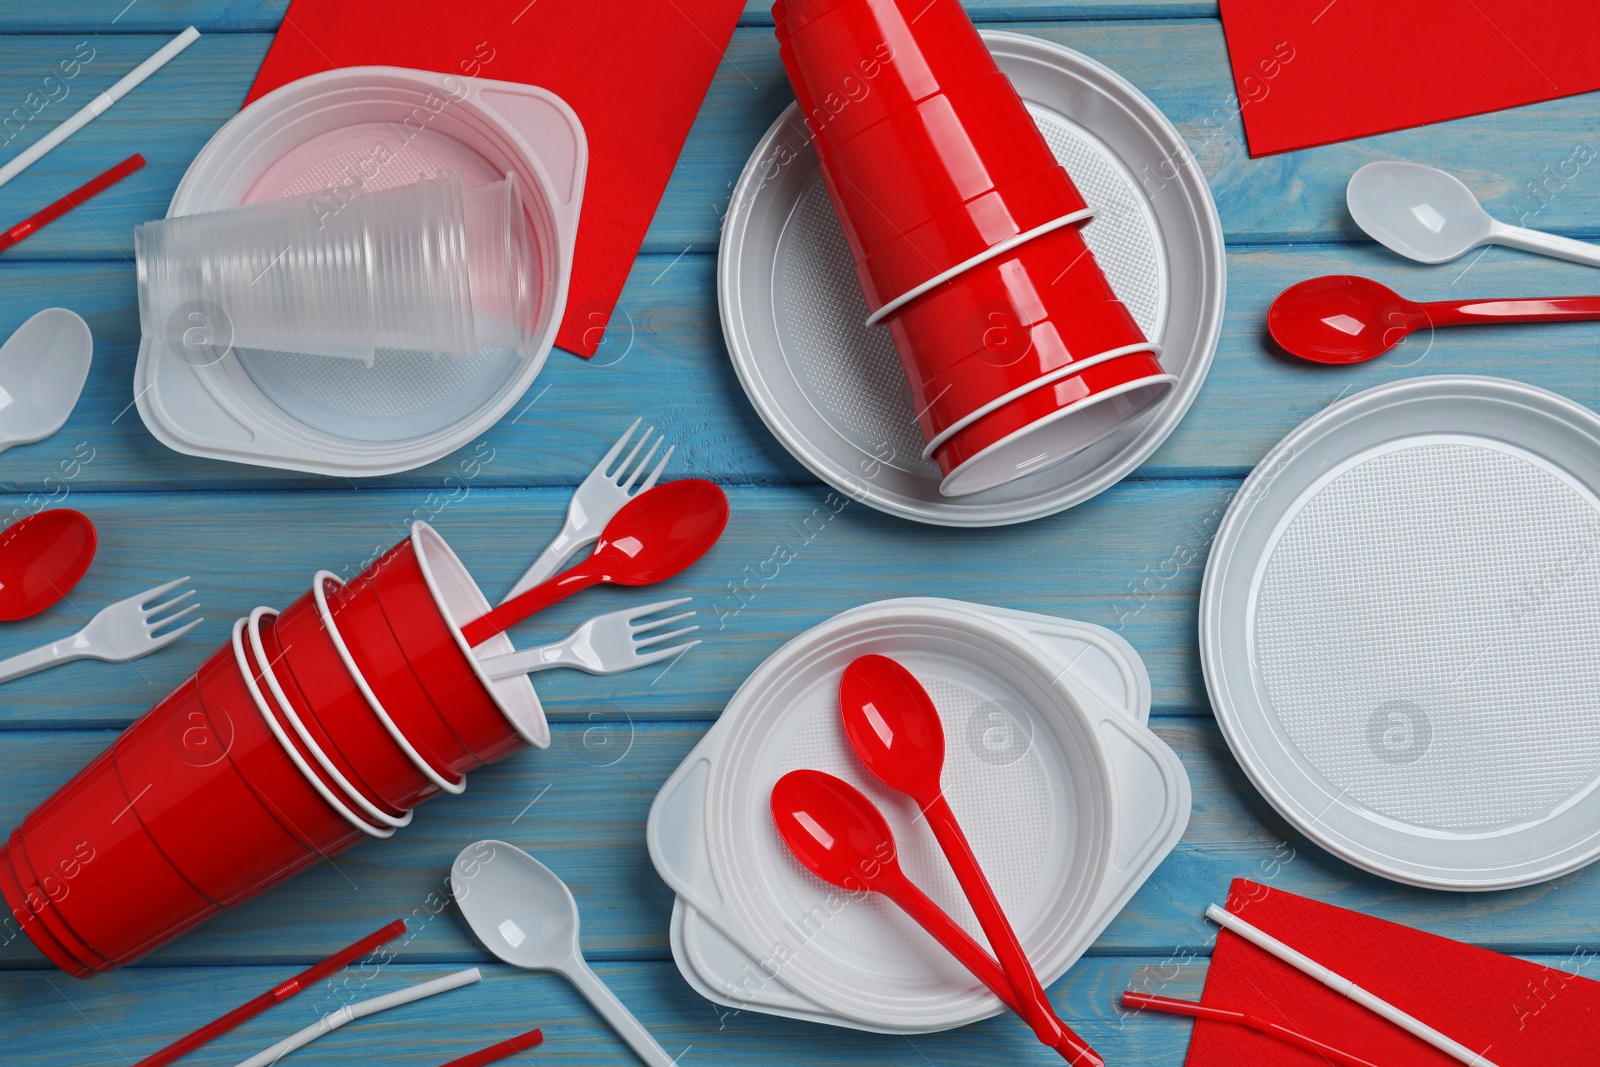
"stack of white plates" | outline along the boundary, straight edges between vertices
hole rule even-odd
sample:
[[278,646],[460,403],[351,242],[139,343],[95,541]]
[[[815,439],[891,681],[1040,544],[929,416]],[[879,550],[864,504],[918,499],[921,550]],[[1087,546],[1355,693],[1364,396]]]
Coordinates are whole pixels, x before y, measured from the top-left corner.
[[1126,641],[1099,626],[940,599],[912,598],[879,602],[850,610],[790,640],[749,677],[718,721],[658,794],[648,825],[649,850],[659,873],[678,895],[670,935],[675,960],[690,986],[719,1005],[879,1032],[928,1032],[964,1025],[1003,1011],[1003,1005],[903,913],[881,897],[839,891],[809,873],[786,851],[767,806],[773,783],[790,770],[808,766],[843,777],[871,797],[891,823],[905,872],[979,941],[984,937],[933,837],[910,800],[871,780],[849,749],[839,718],[837,691],[843,669],[858,656],[877,652],[902,662],[927,688],[939,709],[946,736],[945,791],[1041,979],[1048,985],[1077,960],[1178,841],[1187,823],[1191,800],[1188,779],[1175,754],[1146,727],[1151,691],[1142,663]]

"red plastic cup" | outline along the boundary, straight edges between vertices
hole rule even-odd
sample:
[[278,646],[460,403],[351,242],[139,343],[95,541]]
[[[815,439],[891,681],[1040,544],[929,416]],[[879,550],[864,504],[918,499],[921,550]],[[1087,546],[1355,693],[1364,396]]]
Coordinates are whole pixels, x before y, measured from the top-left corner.
[[1075,226],[1066,226],[1032,239],[995,258],[958,273],[883,318],[915,388],[977,352],[989,350],[999,364],[1022,356],[1026,349],[1028,328],[1053,318],[1066,336],[1075,337],[1074,349],[1090,356],[1089,344],[1103,336],[1099,352],[1147,340],[1130,317],[1095,316],[1092,312],[1082,319],[1085,336],[1073,329],[1082,309],[1116,303],[1116,295]]
[[1048,320],[1012,333],[1003,349],[981,349],[913,390],[913,399],[926,440],[932,441],[955,423],[1002,397],[1037,388],[1073,374],[1082,373],[1104,363],[1136,353],[1154,354],[1158,347],[1144,340],[1124,306],[1117,301],[1075,310],[1062,320]]
[[29,868],[37,874],[51,910],[73,937],[115,965],[126,965],[219,912],[222,907],[199,892],[163,854],[134,813],[118,779],[110,747],[26,817],[13,838],[13,849],[20,842]]
[[345,584],[331,572],[319,571],[313,580],[312,598],[315,603],[320,629],[328,638],[346,670],[362,690],[372,707],[381,709],[384,725],[394,740],[423,762],[426,771],[442,789],[453,794],[463,791],[465,771],[481,764],[451,731],[448,724],[431,702],[400,653],[380,612],[374,622],[383,629],[388,645],[404,670],[402,700],[381,695],[374,679],[367,677],[354,653],[355,647],[349,636],[341,630],[334,619],[334,601]]
[[[155,843],[184,877],[209,899],[226,906],[236,904],[312,865],[321,857],[293,837],[262,804],[226,756],[233,742],[232,716],[218,715],[214,723],[201,704],[197,679],[191,677],[128,728],[113,745],[114,759],[126,800]],[[213,656],[232,655],[229,647]]]
[[826,145],[837,143],[890,114],[945,89],[999,70],[981,37],[957,0],[936,0],[929,4],[888,0],[846,0],[833,4],[791,5],[781,18],[774,9],[780,57],[813,135]]
[[1164,371],[1153,354],[1142,352],[1123,356],[1035,388],[972,420],[937,445],[932,454],[945,476],[939,489],[946,496],[962,496],[996,487],[1044,469],[1105,439],[1164,398],[1178,379]]
[[[819,157],[840,215],[848,220],[868,254],[949,211],[1022,178],[1059,165],[1006,75],[997,72],[936,95],[882,120]],[[1087,205],[1063,170],[1058,172],[1044,220],[1084,210]]]
[[[489,603],[447,543],[426,523],[417,521],[409,538],[397,545],[367,571],[390,629],[433,703],[458,735],[476,751],[480,746],[505,752],[508,739],[547,748],[549,741],[548,726],[533,687],[525,676],[491,681],[461,634],[460,626],[490,611]],[[486,657],[515,651],[510,639],[502,633],[482,644],[477,651]]]
[[1085,206],[1064,212],[1059,207],[1077,196],[1064,169],[1054,164],[987,193],[899,235],[874,251],[857,256],[857,272],[870,308],[875,311],[942,276],[947,277],[1005,254],[1062,229],[1078,229],[1091,215]]
[[355,779],[397,816],[438,793],[443,786],[458,794],[464,787],[458,779],[452,783],[437,774],[388,717],[388,712],[370,696],[361,679],[350,671],[322,620],[315,587],[324,583],[324,571],[313,579],[313,587],[260,632],[269,659],[283,665],[276,673],[297,713],[318,736],[319,745],[350,767]]
[[384,832],[365,826],[330,803],[309,772],[289,754],[289,740],[262,701],[259,684],[246,680],[247,650],[243,639],[245,624],[242,619],[235,624],[233,639],[202,666],[196,676],[202,706],[217,732],[232,728],[232,740],[226,756],[266,810],[305,847],[323,857],[334,855],[367,836],[388,836]]
[[278,674],[282,667],[281,659],[275,664],[261,638],[261,630],[277,614],[270,609],[259,607],[253,610],[241,634],[241,642],[247,653],[246,660],[251,672],[246,686],[253,686],[252,697],[259,695],[289,741],[291,757],[304,762],[319,783],[364,825],[386,828],[390,834],[396,828],[409,824],[413,815],[408,811],[399,814],[389,811],[385,805],[369,800],[358,785],[352,781],[334,752],[325,747],[321,734],[313,730],[290,701]]
[[[25,890],[13,867],[12,850],[8,844],[0,844],[0,894],[4,899],[13,919],[39,951],[58,968],[75,977],[84,978],[91,976],[94,970],[67,951],[45,926],[37,911],[47,905],[39,896]],[[111,965],[107,964],[96,969],[109,970]]]

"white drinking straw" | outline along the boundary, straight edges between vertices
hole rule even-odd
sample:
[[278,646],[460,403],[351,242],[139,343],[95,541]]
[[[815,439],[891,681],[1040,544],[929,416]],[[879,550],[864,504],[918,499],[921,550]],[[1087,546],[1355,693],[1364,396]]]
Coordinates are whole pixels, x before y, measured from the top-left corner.
[[277,1062],[284,1056],[348,1022],[374,1013],[478,982],[482,978],[478,968],[472,968],[338,1009],[309,1026],[237,1065],[237,1067],[266,1067]]
[[181,52],[201,35],[196,27],[190,26],[149,58],[17,156],[0,168],[0,186],[4,184],[108,109],[118,100]]
[[1461,1044],[1322,965],[1213,903],[1205,912],[1208,918],[1336,992],[1350,999],[1470,1067],[1497,1067],[1486,1056]]

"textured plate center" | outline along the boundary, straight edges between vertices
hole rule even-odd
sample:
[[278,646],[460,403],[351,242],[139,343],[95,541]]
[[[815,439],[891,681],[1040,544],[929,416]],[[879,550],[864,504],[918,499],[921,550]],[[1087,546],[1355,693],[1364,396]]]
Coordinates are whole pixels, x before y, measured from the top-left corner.
[[1595,781],[1600,765],[1600,630],[1592,622],[1600,594],[1600,502],[1562,471],[1515,446],[1441,435],[1373,449],[1350,460],[1299,503],[1263,564],[1251,626],[1254,655],[1269,702],[1292,744],[1336,790],[1385,817],[1417,826],[1456,832],[1489,831],[1543,818]]

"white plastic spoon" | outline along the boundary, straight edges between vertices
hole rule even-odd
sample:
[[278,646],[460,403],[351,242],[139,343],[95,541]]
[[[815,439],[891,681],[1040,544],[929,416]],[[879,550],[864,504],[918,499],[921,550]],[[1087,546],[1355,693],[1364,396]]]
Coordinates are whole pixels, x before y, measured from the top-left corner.
[[525,969],[554,971],[566,977],[596,1008],[648,1067],[675,1067],[675,1062],[583,960],[579,945],[579,916],[575,899],[560,877],[522,850],[499,840],[473,842],[458,855],[451,869],[451,889],[466,920],[485,947],[504,962]]
[[1399,254],[1424,263],[1436,264],[1453,260],[1484,244],[1499,244],[1583,264],[1600,266],[1600,246],[1527,228],[1508,225],[1491,217],[1464,183],[1438,168],[1402,161],[1383,161],[1367,164],[1353,173],[1347,188],[1347,203],[1351,216],[1368,235]]
[[41,440],[55,433],[66,421],[81,394],[92,360],[93,340],[87,324],[75,313],[62,307],[42,310],[23,323],[0,348],[0,450]]

